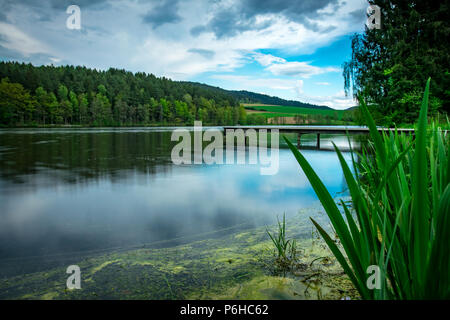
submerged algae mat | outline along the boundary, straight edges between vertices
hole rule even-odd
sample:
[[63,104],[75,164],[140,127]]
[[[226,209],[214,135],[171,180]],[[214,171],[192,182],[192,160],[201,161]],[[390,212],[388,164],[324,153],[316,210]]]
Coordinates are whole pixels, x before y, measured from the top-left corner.
[[[204,240],[169,248],[151,249],[139,249],[122,252],[112,252],[83,260],[78,263],[81,269],[81,290],[66,290],[67,275],[65,268],[56,268],[43,272],[22,275],[0,280],[0,299],[340,299],[345,297],[358,298],[356,291],[309,221],[310,216],[324,222],[324,213],[319,209],[307,209],[286,221],[287,237],[297,239],[298,255],[297,268],[283,275],[277,274],[273,268],[275,259],[273,246],[264,227],[257,228],[213,239]],[[276,231],[276,226],[271,226],[269,230]]]

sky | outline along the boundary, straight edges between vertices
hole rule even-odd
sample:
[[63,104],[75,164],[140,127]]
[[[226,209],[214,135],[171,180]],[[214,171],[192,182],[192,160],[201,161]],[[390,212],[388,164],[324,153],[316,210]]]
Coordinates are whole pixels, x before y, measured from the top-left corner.
[[[144,72],[177,80],[195,81],[233,90],[246,90],[299,101],[328,106],[337,109],[343,109],[356,105],[351,97],[345,97],[342,63],[351,57],[351,35],[363,31],[368,4],[366,0],[121,0],[0,0],[0,60],[30,62],[36,65],[78,65],[104,70],[112,67],[137,72]],[[80,9],[80,29],[67,28],[67,20],[72,21],[72,12],[66,13],[69,5],[77,5]]]

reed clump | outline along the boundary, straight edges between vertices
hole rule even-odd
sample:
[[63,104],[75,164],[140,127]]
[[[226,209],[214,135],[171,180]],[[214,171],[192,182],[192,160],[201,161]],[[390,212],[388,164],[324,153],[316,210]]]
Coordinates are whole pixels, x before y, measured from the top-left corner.
[[276,256],[274,268],[277,273],[281,273],[285,274],[292,269],[292,267],[296,264],[297,258],[297,244],[295,239],[287,239],[286,234],[286,228],[285,213],[281,222],[277,217],[278,226],[278,233],[272,233],[267,230],[266,231],[273,243],[276,251]]
[[[450,151],[450,143],[447,134],[433,121],[429,124],[427,119],[430,80],[427,81],[418,122],[415,127],[415,135],[396,132],[380,134],[363,100],[360,109],[370,130],[370,143],[360,153],[352,152],[352,171],[339,149],[335,147],[352,199],[352,208],[342,202],[343,213],[339,210],[335,202],[320,179],[307,161],[292,143],[285,139],[320,200],[340,240],[340,245],[336,244],[323,228],[315,220],[311,220],[356,288],[363,299],[450,299],[450,246],[450,164],[448,160]],[[368,285],[373,271],[378,270],[376,287]]]

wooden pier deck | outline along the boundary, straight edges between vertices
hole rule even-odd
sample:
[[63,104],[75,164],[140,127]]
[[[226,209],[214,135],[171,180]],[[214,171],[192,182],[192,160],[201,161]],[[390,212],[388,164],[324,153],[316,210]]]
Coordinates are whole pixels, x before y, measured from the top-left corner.
[[[250,129],[259,130],[268,130],[268,131],[276,129],[281,133],[297,133],[297,147],[300,147],[300,143],[301,135],[306,134],[317,134],[317,147],[320,148],[320,134],[369,134],[369,128],[365,127],[360,127],[352,126],[346,127],[342,126],[309,126],[287,125],[280,126],[272,125],[269,126],[225,126],[223,127],[225,134],[227,130],[232,129],[232,130],[241,129],[245,131]],[[414,134],[414,129],[404,128],[383,128],[381,127],[377,129],[380,132],[388,132],[397,130],[398,133],[402,132],[412,134]]]
[[[278,126],[272,125],[274,126],[225,126],[223,127],[225,131],[228,129],[241,129],[245,130],[252,129],[259,130],[264,129],[268,130],[272,129],[276,129],[280,132],[290,133],[311,134],[346,134],[347,132],[353,134],[369,134],[369,128],[365,127],[357,127],[349,126],[351,127],[329,126],[289,126],[291,125]],[[379,127],[377,131],[384,132],[395,131],[409,133],[414,133],[414,129],[409,129],[401,128],[397,129],[393,128],[383,128]]]

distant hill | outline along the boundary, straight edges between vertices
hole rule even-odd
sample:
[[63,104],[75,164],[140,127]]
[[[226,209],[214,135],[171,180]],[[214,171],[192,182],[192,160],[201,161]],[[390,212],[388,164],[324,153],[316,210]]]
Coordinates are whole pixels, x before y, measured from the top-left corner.
[[183,83],[190,84],[197,87],[201,87],[204,89],[208,89],[215,92],[220,92],[224,94],[228,94],[241,103],[250,104],[276,105],[281,106],[292,106],[297,107],[317,109],[324,110],[335,110],[327,106],[323,106],[306,103],[298,101],[290,100],[286,100],[278,97],[242,90],[243,91],[230,90],[226,90],[219,87],[216,87],[201,83],[191,82],[181,82]]
[[292,100],[288,100],[282,99],[278,97],[246,91],[228,91],[233,97],[242,103],[247,103],[252,104],[259,103],[267,105],[290,106],[306,108],[318,109],[325,110],[334,110],[327,106],[321,106]]

